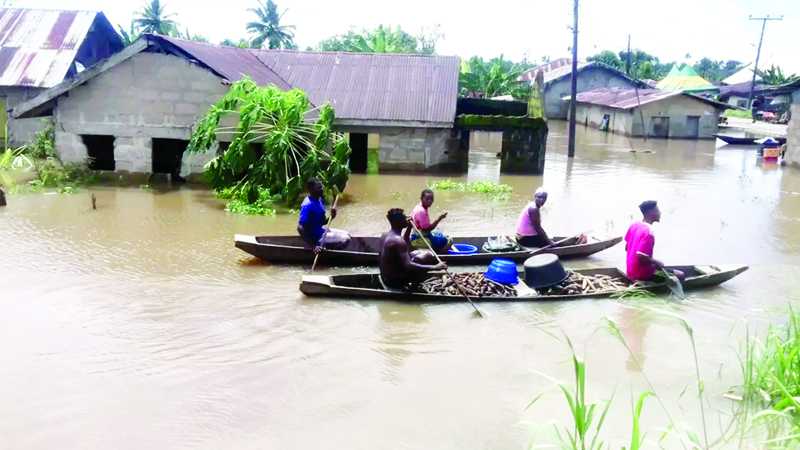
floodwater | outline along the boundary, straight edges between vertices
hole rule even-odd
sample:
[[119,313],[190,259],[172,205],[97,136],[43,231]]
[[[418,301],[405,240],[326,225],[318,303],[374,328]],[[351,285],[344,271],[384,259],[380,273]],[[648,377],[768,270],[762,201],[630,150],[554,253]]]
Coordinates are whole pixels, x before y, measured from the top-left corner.
[[[657,228],[656,256],[669,263],[750,264],[750,271],[716,289],[689,294],[682,303],[671,299],[481,304],[489,319],[473,319],[469,304],[421,305],[303,298],[297,287],[308,267],[272,266],[256,262],[233,246],[233,234],[292,234],[297,216],[253,217],[228,214],[208,190],[186,188],[170,191],[99,187],[72,195],[10,196],[8,207],[0,209],[0,343],[0,449],[379,449],[523,449],[535,433],[533,424],[570,423],[567,405],[548,377],[571,381],[566,334],[587,361],[587,399],[606,398],[618,388],[602,435],[620,448],[630,436],[631,398],[648,389],[641,372],[621,343],[600,328],[605,317],[615,321],[676,422],[687,424],[704,440],[690,340],[678,322],[649,312],[649,306],[679,314],[693,327],[705,390],[704,404],[710,442],[719,436],[732,402],[720,396],[738,381],[736,350],[744,332],[743,317],[752,328],[763,327],[775,308],[796,300],[800,291],[800,171],[758,163],[755,149],[716,147],[714,141],[638,141],[581,129],[576,159],[567,160],[564,124],[555,122],[550,136],[544,177],[499,176],[497,159],[490,153],[471,154],[469,180],[494,180],[512,185],[517,191],[506,203],[440,191],[434,208],[450,212],[442,231],[456,235],[512,233],[518,212],[541,184],[551,192],[543,223],[553,233],[623,234],[642,200],[658,199],[664,216]],[[376,236],[386,228],[385,211],[394,206],[411,209],[431,176],[353,176],[334,226]],[[656,400],[646,401],[642,427],[650,431],[669,424]],[[622,244],[570,267],[623,264]],[[90,192],[97,194],[98,210],[91,210]],[[546,394],[526,411],[527,403],[546,390]]]

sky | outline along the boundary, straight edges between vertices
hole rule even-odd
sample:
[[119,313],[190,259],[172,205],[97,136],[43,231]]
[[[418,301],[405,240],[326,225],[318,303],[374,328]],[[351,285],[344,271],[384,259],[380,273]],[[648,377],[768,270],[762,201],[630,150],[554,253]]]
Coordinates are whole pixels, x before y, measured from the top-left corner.
[[[688,61],[693,63],[706,56],[716,60],[754,61],[762,23],[747,17],[783,16],[783,20],[767,22],[759,67],[779,64],[786,72],[800,74],[800,0],[671,0],[667,2],[632,0],[582,0],[579,11],[579,60],[605,49],[616,51],[624,50],[630,33],[632,48],[639,48],[666,61]],[[302,50],[332,35],[346,32],[350,26],[373,28],[380,24],[402,27],[404,31],[415,34],[423,27],[439,24],[445,36],[437,46],[437,53],[444,55],[495,57],[504,54],[506,59],[519,60],[525,55],[537,62],[543,55],[555,59],[568,56],[572,40],[573,4],[571,0],[503,0],[479,3],[474,0],[409,0],[387,3],[370,0],[277,0],[280,12],[288,8],[281,23],[296,26],[295,41]],[[246,10],[257,5],[257,0],[162,0],[168,12],[174,12],[179,25],[216,43],[226,38],[237,40],[247,36],[245,25],[253,15]],[[142,0],[5,0],[7,6],[37,8],[102,10],[113,24],[121,24],[128,30],[134,12],[142,6]]]

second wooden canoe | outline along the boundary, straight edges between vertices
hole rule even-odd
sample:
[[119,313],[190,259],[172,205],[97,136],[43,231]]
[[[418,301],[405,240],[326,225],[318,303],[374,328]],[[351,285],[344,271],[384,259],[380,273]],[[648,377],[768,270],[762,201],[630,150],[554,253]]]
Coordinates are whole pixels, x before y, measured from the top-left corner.
[[[312,264],[315,256],[313,250],[307,247],[299,236],[253,236],[236,234],[235,239],[236,247],[258,258],[271,263]],[[349,266],[373,266],[378,265],[379,237],[353,237],[349,246],[343,250],[326,250],[320,254],[319,263],[324,265]],[[475,245],[480,251],[476,254],[441,254],[441,259],[448,264],[464,264],[487,265],[495,258],[503,258],[518,262],[524,262],[537,248],[522,248],[522,250],[510,252],[483,252],[482,247],[489,237],[452,237],[455,243]],[[606,238],[589,237],[586,244],[564,245],[544,251],[555,254],[563,259],[586,257],[611,247],[621,242],[622,237]],[[552,237],[556,241],[564,237]]]

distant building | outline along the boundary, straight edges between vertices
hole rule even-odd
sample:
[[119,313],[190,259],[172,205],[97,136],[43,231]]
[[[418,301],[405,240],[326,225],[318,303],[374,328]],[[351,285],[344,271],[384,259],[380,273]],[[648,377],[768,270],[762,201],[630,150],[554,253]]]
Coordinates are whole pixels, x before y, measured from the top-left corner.
[[[94,169],[149,173],[201,174],[205,163],[215,156],[213,151],[199,155],[183,156],[193,131],[204,114],[229,91],[230,84],[247,75],[260,85],[275,85],[283,90],[298,88],[306,92],[313,108],[330,101],[335,110],[335,129],[349,134],[353,154],[349,163],[354,172],[366,172],[369,149],[378,152],[381,170],[433,171],[443,169],[456,157],[457,139],[453,139],[460,61],[458,57],[365,53],[310,52],[287,50],[241,49],[146,34],[121,52],[16,108],[13,112],[14,117],[34,117],[52,114],[56,123],[56,144],[64,160],[81,160],[87,156],[95,158]],[[219,135],[220,147],[226,146],[225,136]]]
[[122,50],[124,46],[120,37],[106,18],[101,12],[83,11],[66,11],[1,8],[0,13],[0,110],[0,139],[15,147],[26,143],[30,137],[44,127],[40,119],[15,120],[8,117],[6,111],[77,74],[82,70]]
[[[718,130],[718,123],[720,112],[728,108],[725,104],[703,97],[677,91],[668,91],[653,89],[612,88],[601,88],[577,94],[576,122],[626,136],[639,137],[645,136],[663,138],[713,139]],[[565,96],[563,101],[568,104],[569,97]]]
[[[562,58],[526,71],[519,78],[532,84],[538,71],[543,73],[546,109],[548,119],[559,119],[564,120],[568,117],[569,105],[562,102],[562,97],[571,95],[571,80],[572,60],[568,58]],[[577,91],[579,93],[598,88],[649,88],[646,83],[635,79],[618,70],[600,62],[578,62]]]
[[800,79],[783,85],[770,87],[770,95],[786,95],[790,96],[791,104],[789,110],[790,118],[787,130],[787,147],[785,157],[786,163],[800,169]]

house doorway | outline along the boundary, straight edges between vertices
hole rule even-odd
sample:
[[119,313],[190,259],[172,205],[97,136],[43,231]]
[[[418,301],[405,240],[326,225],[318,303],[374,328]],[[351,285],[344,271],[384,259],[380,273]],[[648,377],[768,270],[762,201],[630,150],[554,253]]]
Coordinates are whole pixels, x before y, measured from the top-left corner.
[[115,166],[114,147],[115,137],[106,135],[82,135],[81,137],[87,149],[87,154],[91,161],[88,167],[93,170],[115,171]]
[[699,137],[699,122],[700,116],[688,116],[687,121],[686,138],[693,138],[695,139]]
[[651,134],[652,137],[665,138],[669,138],[669,117],[652,117],[651,120],[652,127]]
[[170,174],[172,177],[172,181],[180,181],[184,180],[180,176],[181,166],[183,154],[188,147],[189,141],[173,139],[166,139],[154,138],[152,141],[152,169],[153,173],[157,173]]
[[352,173],[357,173],[364,174],[367,172],[368,162],[368,147],[369,137],[367,133],[349,133],[349,143],[352,151],[349,160],[349,167]]
[[498,182],[500,174],[500,156],[502,151],[503,131],[480,131],[476,130],[470,132],[469,140],[468,167],[468,177],[470,181],[489,181]]

